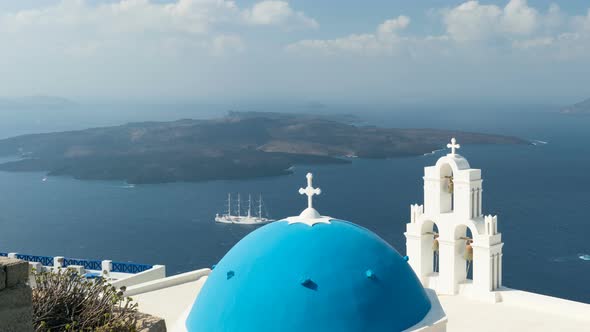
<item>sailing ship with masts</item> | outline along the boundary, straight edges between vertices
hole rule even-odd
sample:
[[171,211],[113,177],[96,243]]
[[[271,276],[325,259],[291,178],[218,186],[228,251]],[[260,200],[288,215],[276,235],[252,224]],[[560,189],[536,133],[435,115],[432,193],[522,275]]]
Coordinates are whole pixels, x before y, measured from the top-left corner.
[[215,221],[219,223],[236,224],[245,224],[249,225],[258,224],[266,224],[275,221],[274,219],[270,219],[267,214],[263,216],[263,204],[262,195],[259,196],[257,210],[257,214],[253,214],[252,207],[252,200],[251,195],[248,195],[248,207],[245,215],[242,214],[242,204],[240,194],[237,197],[237,208],[233,212],[232,205],[232,199],[231,194],[228,194],[227,207],[227,213],[221,214],[216,214]]

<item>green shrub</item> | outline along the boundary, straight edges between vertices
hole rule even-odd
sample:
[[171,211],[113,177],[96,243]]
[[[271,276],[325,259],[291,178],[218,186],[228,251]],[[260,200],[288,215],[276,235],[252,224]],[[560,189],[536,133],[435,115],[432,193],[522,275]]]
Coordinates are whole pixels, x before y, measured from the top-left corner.
[[123,296],[124,288],[118,290],[103,279],[87,280],[71,269],[59,269],[53,272],[42,272],[35,274],[35,284],[33,290],[33,321],[37,332],[79,331],[124,332],[136,331],[137,315],[137,304],[132,302],[131,298]]

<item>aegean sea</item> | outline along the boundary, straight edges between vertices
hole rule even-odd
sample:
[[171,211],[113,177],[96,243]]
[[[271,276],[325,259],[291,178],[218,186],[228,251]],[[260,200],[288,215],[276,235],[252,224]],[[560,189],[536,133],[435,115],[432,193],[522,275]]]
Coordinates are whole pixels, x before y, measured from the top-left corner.
[[[403,255],[405,251],[404,229],[409,219],[409,204],[422,203],[423,167],[431,165],[447,150],[440,150],[428,155],[378,160],[354,158],[351,164],[296,166],[292,175],[252,179],[136,185],[115,181],[83,181],[65,177],[47,177],[41,172],[16,173],[0,172],[0,251],[42,255],[114,260],[166,265],[169,275],[213,265],[236,243],[257,226],[215,224],[212,220],[217,212],[223,212],[227,193],[262,194],[271,216],[278,219],[298,214],[307,204],[297,191],[304,183],[307,171],[314,172],[314,184],[322,188],[322,194],[315,199],[319,213],[355,222],[375,232],[392,245]],[[588,210],[590,206],[590,117],[565,115],[543,110],[513,106],[501,111],[467,111],[423,110],[394,112],[366,111],[358,114],[369,124],[405,128],[437,128],[511,135],[534,141],[534,145],[463,145],[458,152],[469,160],[472,168],[482,168],[485,214],[497,214],[504,243],[504,284],[509,287],[590,303],[590,255]],[[7,137],[27,132],[59,130],[50,126],[18,129],[0,125],[0,137]]]

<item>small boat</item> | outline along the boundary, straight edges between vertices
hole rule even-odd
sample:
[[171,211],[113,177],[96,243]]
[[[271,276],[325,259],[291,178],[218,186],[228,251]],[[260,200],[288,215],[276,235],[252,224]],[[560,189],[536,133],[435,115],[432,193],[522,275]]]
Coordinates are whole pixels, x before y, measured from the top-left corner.
[[232,215],[232,207],[231,194],[228,194],[227,209],[227,213],[223,214],[216,214],[215,221],[219,223],[234,224],[243,224],[248,225],[261,224],[265,224],[276,221],[267,217],[263,217],[263,205],[262,196],[260,195],[258,202],[258,211],[257,215],[252,215],[252,202],[251,195],[249,195],[248,202],[248,207],[246,215],[242,215],[241,199],[238,193],[237,206],[237,215]]

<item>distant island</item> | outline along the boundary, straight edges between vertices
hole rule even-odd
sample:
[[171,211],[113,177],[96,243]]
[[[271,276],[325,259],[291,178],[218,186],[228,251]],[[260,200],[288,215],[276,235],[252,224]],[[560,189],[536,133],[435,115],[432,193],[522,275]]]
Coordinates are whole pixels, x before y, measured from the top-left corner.
[[7,109],[11,110],[18,109],[28,109],[35,108],[50,109],[61,108],[74,107],[76,103],[65,98],[52,96],[35,95],[33,96],[18,97],[8,98],[4,97],[0,97],[0,110]]
[[456,136],[462,144],[528,144],[529,142],[515,137],[432,129],[402,129],[355,125],[355,116],[323,116],[292,114],[249,112],[230,112],[226,117],[208,120],[195,120],[187,119],[170,122],[151,122],[131,123],[118,126],[63,132],[26,135],[0,140],[0,156],[20,155],[21,159],[0,164],[0,171],[46,171],[50,175],[65,175],[80,179],[121,180],[136,184],[225,179],[237,179],[290,174],[291,167],[297,164],[336,164],[349,163],[351,157],[366,158],[386,158],[421,155],[443,147],[451,136]]
[[575,104],[562,108],[559,112],[563,114],[590,114],[590,98]]

